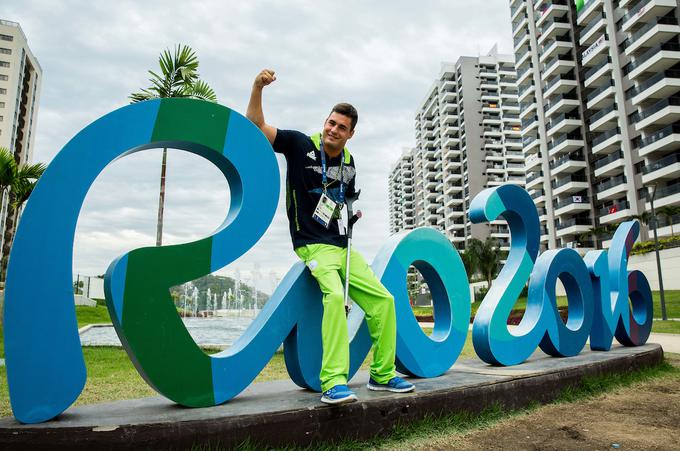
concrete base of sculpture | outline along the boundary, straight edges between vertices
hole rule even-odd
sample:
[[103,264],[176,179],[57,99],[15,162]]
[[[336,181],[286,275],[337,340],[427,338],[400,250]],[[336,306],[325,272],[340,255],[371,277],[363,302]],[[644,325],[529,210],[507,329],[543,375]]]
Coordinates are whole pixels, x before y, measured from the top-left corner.
[[663,349],[655,343],[633,348],[615,347],[609,352],[585,351],[573,358],[551,358],[538,351],[524,364],[511,367],[492,367],[478,360],[459,360],[449,372],[438,378],[415,380],[417,391],[408,395],[368,391],[365,387],[367,374],[360,371],[349,384],[359,395],[360,402],[331,408],[321,404],[317,393],[299,389],[290,380],[254,384],[230,402],[217,407],[193,409],[182,407],[160,397],[129,400],[71,408],[54,420],[43,424],[21,425],[12,418],[0,418],[0,448],[15,449],[52,449],[62,447],[77,447],[81,449],[125,449],[134,448],[177,449],[208,444],[229,449],[245,441],[266,446],[299,445],[349,438],[367,438],[377,435],[386,435],[394,426],[430,416],[464,411],[477,412],[496,404],[509,408],[519,408],[535,402],[543,403],[551,401],[566,387],[574,385],[584,378],[608,373],[625,372],[655,365],[663,360]]

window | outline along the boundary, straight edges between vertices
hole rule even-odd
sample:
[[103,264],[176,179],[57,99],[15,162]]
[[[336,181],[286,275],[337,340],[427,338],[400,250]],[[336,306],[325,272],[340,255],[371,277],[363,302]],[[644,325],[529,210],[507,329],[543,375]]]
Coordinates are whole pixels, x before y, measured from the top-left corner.
[[6,68],[10,67],[10,63],[6,61],[0,61],[0,67],[2,67]]
[[0,40],[7,41],[13,41],[14,37],[9,35],[1,34],[0,35]]
[[0,122],[3,122],[4,118],[4,116],[0,116]]
[[0,46],[0,54],[4,54],[11,55],[12,53],[11,49],[5,48],[1,48]]
[[4,88],[0,88],[0,94],[6,94],[7,92],[8,91]]
[[5,102],[0,102],[0,108],[5,108]]
[[8,81],[8,76],[3,74],[0,74],[0,81]]

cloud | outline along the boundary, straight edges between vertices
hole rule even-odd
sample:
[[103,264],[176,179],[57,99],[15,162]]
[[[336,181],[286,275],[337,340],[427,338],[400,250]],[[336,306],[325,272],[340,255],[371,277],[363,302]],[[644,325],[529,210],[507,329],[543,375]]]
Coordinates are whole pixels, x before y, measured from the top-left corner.
[[[355,245],[371,260],[388,236],[387,179],[389,168],[405,147],[414,146],[414,115],[444,61],[455,61],[459,56],[484,54],[497,42],[501,51],[511,52],[509,3],[505,1],[467,2],[453,1],[331,2],[323,0],[229,2],[121,1],[115,4],[81,1],[52,2],[30,0],[3,5],[4,18],[20,22],[44,71],[34,159],[48,162],[71,137],[96,118],[128,103],[127,95],[148,85],[148,69],[155,69],[160,51],[181,42],[192,46],[201,60],[200,74],[216,91],[221,103],[245,113],[253,77],[265,66],[277,70],[278,80],[266,90],[264,103],[267,122],[277,126],[311,132],[319,130],[332,104],[346,100],[358,106],[361,122],[349,146],[358,163],[358,185],[363,189],[359,207],[366,214],[355,231]],[[87,197],[79,220],[73,270],[88,274],[102,274],[112,259],[132,248],[154,244],[161,150],[149,150],[115,162],[98,178]],[[169,157],[165,234],[166,243],[183,243],[210,234],[223,220],[228,208],[229,189],[217,170],[204,160],[174,150]],[[253,249],[226,269],[224,273],[261,271],[282,276],[296,258],[291,248],[282,198],[269,231]]]

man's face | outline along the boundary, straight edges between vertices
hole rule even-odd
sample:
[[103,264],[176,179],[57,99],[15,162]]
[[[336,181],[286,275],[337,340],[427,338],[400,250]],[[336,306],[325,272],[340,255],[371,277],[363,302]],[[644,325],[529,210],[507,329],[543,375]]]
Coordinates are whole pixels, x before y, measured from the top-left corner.
[[343,149],[346,143],[354,134],[354,130],[351,130],[351,118],[333,111],[327,119],[324,125],[322,137],[325,146],[332,150]]

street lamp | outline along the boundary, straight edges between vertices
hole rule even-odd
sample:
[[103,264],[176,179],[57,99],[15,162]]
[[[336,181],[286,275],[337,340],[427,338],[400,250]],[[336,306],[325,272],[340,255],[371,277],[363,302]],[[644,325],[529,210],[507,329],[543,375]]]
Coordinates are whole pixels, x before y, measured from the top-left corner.
[[659,250],[658,238],[657,229],[657,223],[654,205],[654,201],[656,193],[657,187],[656,183],[652,185],[652,192],[650,201],[652,213],[651,221],[653,222],[653,231],[655,246],[655,250],[659,283],[660,293],[660,302],[661,308],[662,320],[667,320],[667,316],[665,304],[665,300],[662,274]]

